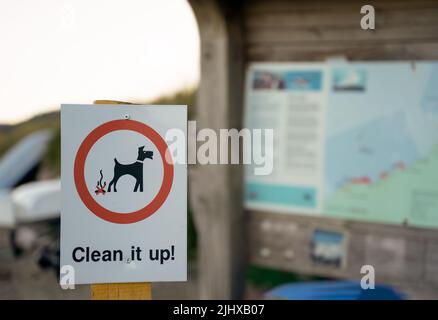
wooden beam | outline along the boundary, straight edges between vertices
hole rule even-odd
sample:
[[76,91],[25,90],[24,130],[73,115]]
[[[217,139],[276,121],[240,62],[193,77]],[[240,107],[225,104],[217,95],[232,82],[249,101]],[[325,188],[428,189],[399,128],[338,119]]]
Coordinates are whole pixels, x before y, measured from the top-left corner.
[[[199,291],[201,299],[229,299],[242,298],[244,293],[246,257],[245,213],[242,206],[243,172],[241,165],[196,165],[190,167],[190,198],[198,234]],[[242,124],[243,50],[242,32],[240,14],[240,1],[211,1],[190,0],[198,22],[201,42],[201,79],[198,91],[196,113],[197,129],[208,128],[215,130],[231,128],[240,129]]]
[[151,289],[151,283],[110,283],[108,284],[93,284],[90,286],[91,292],[91,298],[94,300],[152,300]]

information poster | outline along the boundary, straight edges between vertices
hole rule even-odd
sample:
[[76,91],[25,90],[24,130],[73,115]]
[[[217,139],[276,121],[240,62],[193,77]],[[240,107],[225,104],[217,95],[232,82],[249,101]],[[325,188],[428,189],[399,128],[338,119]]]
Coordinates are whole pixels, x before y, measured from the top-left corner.
[[246,174],[246,207],[254,209],[261,209],[303,214],[311,214],[353,220],[399,224],[405,223],[426,227],[438,227],[438,89],[438,62],[366,62],[360,63],[329,62],[325,63],[251,64],[247,77],[245,121],[249,128],[274,128],[274,172],[267,176],[255,176],[250,169]]

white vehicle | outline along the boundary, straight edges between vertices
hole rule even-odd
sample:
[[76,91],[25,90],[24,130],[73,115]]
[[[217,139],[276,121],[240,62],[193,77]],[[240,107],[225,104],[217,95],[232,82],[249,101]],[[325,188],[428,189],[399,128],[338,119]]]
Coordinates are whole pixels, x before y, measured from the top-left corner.
[[10,242],[12,251],[17,259],[27,252],[32,252],[32,256],[36,256],[39,265],[44,268],[52,268],[57,272],[59,265],[59,228],[61,188],[59,179],[25,183],[35,178],[37,169],[43,158],[53,134],[47,130],[34,133],[26,137],[6,153],[0,160],[0,228],[10,229]]
[[14,187],[28,180],[34,174],[36,169],[42,160],[49,143],[53,135],[50,130],[43,130],[28,135],[10,149],[0,160],[0,227],[5,227],[10,228],[21,221],[32,222],[47,218],[52,218],[59,215],[59,196],[55,193],[60,190],[59,182],[39,182],[31,183],[13,190]]
[[60,179],[55,180],[39,181],[25,184],[18,187],[11,192],[12,205],[16,223],[27,223],[59,218],[60,215],[61,189]]
[[31,134],[27,136],[9,150],[0,160],[0,190],[5,189],[11,189],[19,184],[30,172],[36,168],[41,161],[44,155],[48,145],[53,135],[51,131],[47,130],[43,130]]
[[[16,257],[20,257],[25,252],[34,252],[37,257],[38,264],[44,268],[52,268],[57,272],[59,265],[59,227],[61,192],[60,179],[55,180],[39,181],[25,184],[18,187],[8,194],[9,212],[8,217],[12,215],[12,220],[15,224],[11,233],[11,246]],[[0,211],[0,218],[5,215],[5,211]],[[0,210],[2,206],[0,198]]]

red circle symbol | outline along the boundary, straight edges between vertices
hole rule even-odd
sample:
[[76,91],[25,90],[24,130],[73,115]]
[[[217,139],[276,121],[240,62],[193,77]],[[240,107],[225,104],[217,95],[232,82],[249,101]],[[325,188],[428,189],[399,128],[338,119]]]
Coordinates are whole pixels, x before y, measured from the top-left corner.
[[[132,120],[114,120],[103,124],[93,130],[84,140],[80,146],[75,158],[74,167],[74,181],[79,195],[86,207],[98,217],[109,222],[121,224],[126,224],[138,222],[154,214],[163,204],[169,195],[173,182],[174,170],[171,156],[169,152],[167,144],[155,130],[143,123]],[[92,196],[88,190],[85,180],[84,172],[86,160],[89,152],[94,144],[105,135],[111,132],[120,130],[127,130],[136,132],[143,135],[153,142],[159,151],[163,165],[163,178],[161,186],[158,192],[151,202],[141,209],[130,213],[120,213],[109,210],[98,203]]]

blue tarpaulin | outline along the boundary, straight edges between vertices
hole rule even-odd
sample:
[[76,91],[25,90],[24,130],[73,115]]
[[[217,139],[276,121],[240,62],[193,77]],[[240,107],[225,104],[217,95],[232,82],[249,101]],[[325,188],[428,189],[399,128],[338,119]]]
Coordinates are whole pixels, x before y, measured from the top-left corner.
[[301,300],[401,300],[406,298],[405,294],[395,291],[392,287],[381,285],[376,285],[374,289],[362,289],[359,281],[319,281],[317,282],[311,282],[287,284],[276,287],[265,294],[265,298],[270,299]]

